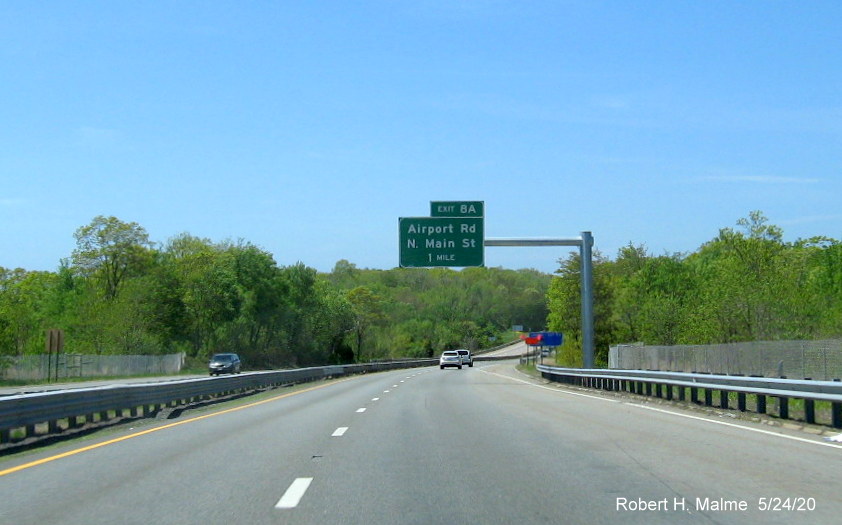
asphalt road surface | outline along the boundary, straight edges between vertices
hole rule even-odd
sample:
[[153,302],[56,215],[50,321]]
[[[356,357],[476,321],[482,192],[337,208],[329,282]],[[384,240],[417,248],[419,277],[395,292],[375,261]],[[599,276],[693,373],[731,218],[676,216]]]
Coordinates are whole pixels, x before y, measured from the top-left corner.
[[73,524],[323,524],[740,523],[838,523],[842,514],[842,448],[805,433],[710,416],[633,399],[566,389],[525,378],[515,370],[512,362],[477,363],[473,368],[440,370],[436,367],[365,375],[274,394],[169,421],[148,420],[129,427],[36,452],[0,458],[0,524]]

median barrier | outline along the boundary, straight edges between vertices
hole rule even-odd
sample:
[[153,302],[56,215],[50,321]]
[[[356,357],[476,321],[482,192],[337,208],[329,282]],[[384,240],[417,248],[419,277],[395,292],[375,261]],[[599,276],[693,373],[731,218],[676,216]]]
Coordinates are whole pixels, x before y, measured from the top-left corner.
[[155,383],[118,385],[6,396],[0,398],[0,446],[12,442],[12,431],[18,431],[17,439],[56,434],[66,429],[92,423],[97,424],[124,417],[148,417],[156,414],[162,409],[188,405],[195,402],[332,377],[405,368],[438,365],[438,359],[421,359],[410,361],[342,365],[250,373],[220,377],[212,377]]

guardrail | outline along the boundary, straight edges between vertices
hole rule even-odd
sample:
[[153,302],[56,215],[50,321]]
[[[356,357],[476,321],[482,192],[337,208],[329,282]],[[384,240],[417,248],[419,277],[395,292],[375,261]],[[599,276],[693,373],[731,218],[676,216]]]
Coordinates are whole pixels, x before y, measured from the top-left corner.
[[[538,365],[537,369],[545,379],[590,388],[652,396],[669,400],[686,401],[688,390],[692,403],[729,409],[731,393],[736,393],[737,409],[743,412],[748,410],[747,397],[754,396],[754,408],[758,414],[766,414],[768,409],[767,398],[771,397],[777,401],[778,418],[790,419],[789,400],[794,399],[804,400],[804,421],[809,424],[816,424],[816,401],[830,402],[830,424],[836,428],[842,428],[842,382],[803,380],[705,374],[613,369],[572,369]],[[718,393],[718,405],[713,404],[714,393]]]
[[278,371],[257,372],[214,378],[210,377],[167,382],[109,386],[6,396],[0,398],[0,444],[8,444],[11,440],[13,431],[23,431],[20,439],[39,436],[38,427],[46,425],[46,434],[55,434],[65,429],[59,422],[67,421],[66,428],[77,428],[84,424],[105,422],[112,419],[126,417],[145,417],[156,415],[162,408],[182,406],[200,400],[308,381],[369,372],[437,365],[439,359],[422,359],[411,361],[330,366]]
[[475,351],[473,354],[474,356],[478,356],[499,350],[511,346],[518,344],[522,342],[519,338],[511,341],[503,343],[494,347],[489,348]]
[[476,362],[499,361],[519,359],[519,356],[494,356],[478,355],[474,355],[472,359]]

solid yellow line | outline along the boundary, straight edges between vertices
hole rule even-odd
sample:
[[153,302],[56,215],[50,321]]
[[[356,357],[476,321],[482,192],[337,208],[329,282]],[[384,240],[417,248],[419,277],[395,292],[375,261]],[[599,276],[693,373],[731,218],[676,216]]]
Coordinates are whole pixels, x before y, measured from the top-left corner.
[[[333,382],[293,392],[267,399],[213,413],[200,416],[182,421],[176,422],[102,442],[66,452],[0,471],[0,477],[47,463],[127,440],[155,432],[225,414],[252,407],[326,387],[338,383]],[[346,381],[349,379],[344,379],[338,382]]]

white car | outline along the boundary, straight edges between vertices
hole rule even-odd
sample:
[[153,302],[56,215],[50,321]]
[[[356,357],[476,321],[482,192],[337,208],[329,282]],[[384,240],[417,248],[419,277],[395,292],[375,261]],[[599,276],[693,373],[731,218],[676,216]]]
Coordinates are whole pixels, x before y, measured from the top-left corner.
[[468,365],[469,367],[473,367],[473,360],[472,355],[470,351],[465,349],[460,349],[455,351],[460,355],[460,357],[463,365]]
[[440,368],[443,369],[446,367],[452,367],[454,366],[460,369],[462,368],[462,359],[457,351],[446,351],[441,354],[440,361]]

